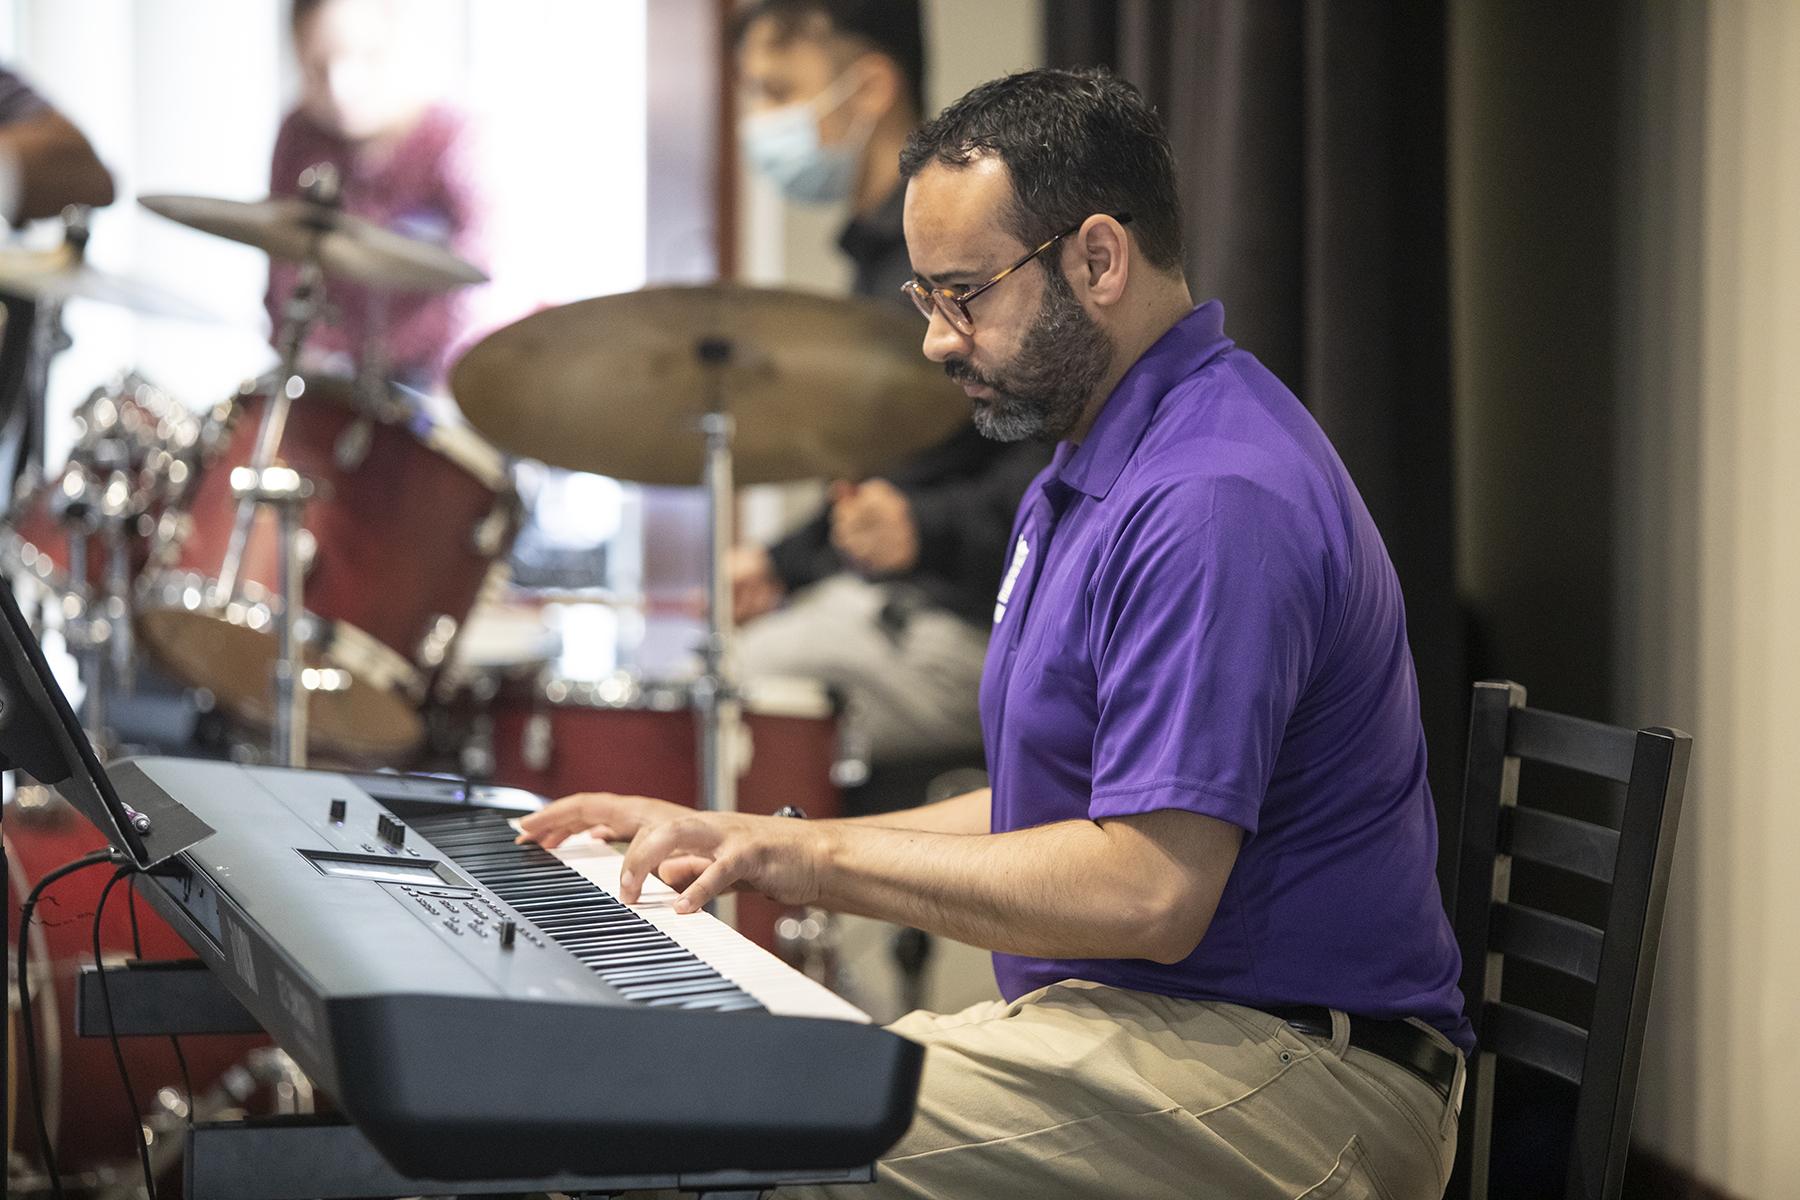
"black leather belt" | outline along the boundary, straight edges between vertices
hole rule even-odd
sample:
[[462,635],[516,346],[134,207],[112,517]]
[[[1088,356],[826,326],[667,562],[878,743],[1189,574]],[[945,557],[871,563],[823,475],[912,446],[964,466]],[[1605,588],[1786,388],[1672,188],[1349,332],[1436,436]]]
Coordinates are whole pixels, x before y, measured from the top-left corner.
[[[1422,1079],[1447,1101],[1454,1086],[1460,1053],[1446,1049],[1422,1029],[1404,1020],[1388,1020],[1349,1015],[1349,1045],[1388,1059]],[[1301,1033],[1330,1041],[1333,1035],[1331,1010],[1320,1006],[1288,1006],[1264,1008]]]

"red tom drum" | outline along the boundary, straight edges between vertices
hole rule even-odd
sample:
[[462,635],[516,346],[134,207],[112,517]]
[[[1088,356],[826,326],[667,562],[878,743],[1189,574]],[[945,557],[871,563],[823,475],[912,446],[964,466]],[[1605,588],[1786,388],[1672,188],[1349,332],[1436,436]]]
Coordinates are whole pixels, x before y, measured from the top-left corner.
[[[303,512],[304,661],[349,684],[311,692],[308,717],[310,743],[316,751],[380,765],[398,762],[418,744],[425,728],[419,710],[433,673],[441,666],[494,563],[508,549],[519,522],[519,506],[501,455],[468,430],[365,411],[345,382],[315,381],[292,404],[276,459],[313,481],[316,490]],[[273,718],[272,674],[280,600],[276,515],[258,510],[237,568],[235,596],[220,595],[238,506],[231,487],[232,470],[249,464],[270,393],[267,383],[237,398],[217,455],[194,490],[173,536],[145,571],[138,598],[140,637],[182,682],[210,690],[225,712],[263,729]]]

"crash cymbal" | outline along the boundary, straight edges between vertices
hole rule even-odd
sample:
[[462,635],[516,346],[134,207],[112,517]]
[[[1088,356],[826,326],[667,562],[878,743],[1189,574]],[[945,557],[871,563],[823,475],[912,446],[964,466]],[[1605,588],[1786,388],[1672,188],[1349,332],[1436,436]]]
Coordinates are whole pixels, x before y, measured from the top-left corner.
[[317,256],[326,275],[392,291],[445,291],[487,280],[483,272],[443,247],[395,233],[362,218],[301,198],[277,197],[256,201],[239,201],[201,196],[152,195],[139,197],[139,203],[151,211],[194,229],[261,249],[275,258],[297,262],[308,259],[317,240]]
[[0,292],[36,302],[64,302],[79,299],[91,300],[158,317],[205,322],[220,322],[220,315],[198,304],[145,282],[108,273],[85,263],[77,253],[66,245],[47,250],[0,249]]
[[[735,418],[734,475],[743,484],[814,478],[858,478],[881,471],[906,455],[942,440],[970,419],[967,399],[919,350],[925,326],[891,304],[734,285],[657,288],[577,302],[537,313],[487,336],[455,364],[451,389],[471,424],[503,449],[556,466],[649,484],[696,485],[701,479],[705,445],[697,427],[713,388]],[[723,344],[723,365],[702,364],[701,346]]]

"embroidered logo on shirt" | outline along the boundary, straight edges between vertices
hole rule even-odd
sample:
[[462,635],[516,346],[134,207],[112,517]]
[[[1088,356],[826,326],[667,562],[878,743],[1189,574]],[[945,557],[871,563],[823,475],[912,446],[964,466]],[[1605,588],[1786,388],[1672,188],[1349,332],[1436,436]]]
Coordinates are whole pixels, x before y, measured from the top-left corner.
[[1013,558],[999,590],[993,618],[994,623],[998,624],[1005,614],[1007,604],[1029,555],[1030,549],[1026,540],[1022,535],[1018,540]]

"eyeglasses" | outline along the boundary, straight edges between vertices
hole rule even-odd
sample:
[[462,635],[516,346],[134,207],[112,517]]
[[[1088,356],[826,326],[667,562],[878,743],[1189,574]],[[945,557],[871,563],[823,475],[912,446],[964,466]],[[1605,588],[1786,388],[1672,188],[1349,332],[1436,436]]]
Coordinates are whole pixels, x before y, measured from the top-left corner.
[[[1078,222],[1050,238],[1015,262],[979,285],[929,288],[917,280],[908,280],[900,286],[928,322],[935,313],[941,313],[957,331],[966,337],[974,334],[974,321],[967,307],[969,302],[1030,262],[1059,242],[1079,230],[1083,222]],[[1128,224],[1132,218],[1129,212],[1111,214],[1120,224]]]

